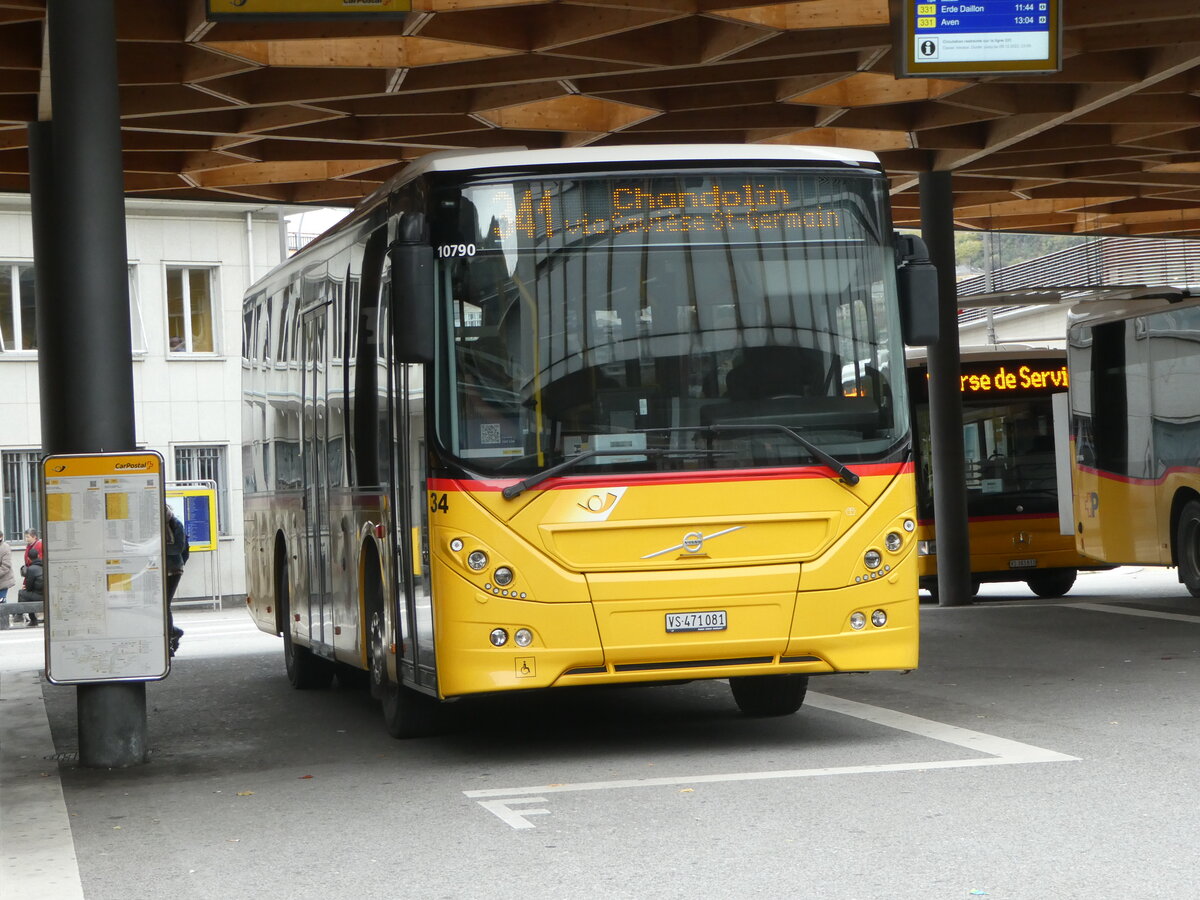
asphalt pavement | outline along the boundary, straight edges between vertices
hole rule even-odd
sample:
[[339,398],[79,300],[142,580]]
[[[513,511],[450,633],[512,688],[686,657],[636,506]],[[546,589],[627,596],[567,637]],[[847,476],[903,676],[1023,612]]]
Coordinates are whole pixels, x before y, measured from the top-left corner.
[[280,639],[257,632],[241,609],[176,613],[187,633],[169,678],[147,686],[150,763],[126,769],[84,769],[76,760],[75,690],[42,679],[42,628],[0,632],[0,898],[16,900],[247,898],[686,898],[797,897],[819,900],[1107,900],[1196,896],[1194,865],[1199,824],[1200,608],[1168,570],[1124,569],[1083,575],[1062,601],[1040,601],[1021,585],[986,585],[969,608],[922,607],[922,662],[915,672],[815,677],[801,713],[780,719],[746,719],[722,682],[509,695],[453,705],[445,734],[400,742],[386,736],[378,707],[363,689],[292,690],[285,677]]

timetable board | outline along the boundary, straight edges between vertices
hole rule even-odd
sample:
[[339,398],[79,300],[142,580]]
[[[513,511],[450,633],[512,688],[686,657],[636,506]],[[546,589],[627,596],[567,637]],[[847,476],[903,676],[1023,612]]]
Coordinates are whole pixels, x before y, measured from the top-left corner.
[[169,672],[164,559],[164,466],[162,456],[151,451],[119,454],[50,455],[43,460],[42,471],[45,576],[44,595],[47,679],[57,684],[158,680]]
[[892,0],[891,17],[896,30],[895,53],[897,77],[934,76],[949,77],[1006,74],[1042,74],[1059,71],[1062,67],[1061,38],[1061,0],[976,0],[970,3],[951,0]]

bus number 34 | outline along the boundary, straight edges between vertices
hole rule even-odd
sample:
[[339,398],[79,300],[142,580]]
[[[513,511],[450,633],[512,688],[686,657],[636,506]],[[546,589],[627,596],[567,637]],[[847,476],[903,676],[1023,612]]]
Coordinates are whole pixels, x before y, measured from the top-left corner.
[[448,512],[448,494],[444,493],[430,492],[430,513]]

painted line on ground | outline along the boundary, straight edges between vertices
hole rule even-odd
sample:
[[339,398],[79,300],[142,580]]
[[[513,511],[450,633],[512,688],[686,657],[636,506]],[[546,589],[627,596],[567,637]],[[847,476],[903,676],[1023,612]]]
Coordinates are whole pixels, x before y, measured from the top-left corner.
[[544,802],[546,794],[668,786],[741,782],[893,772],[916,771],[1053,762],[1078,761],[1076,757],[1013,740],[919,717],[897,711],[809,691],[805,705],[856,718],[987,755],[976,758],[750,772],[739,772],[540,785],[520,787],[465,790],[462,794],[474,800],[514,828],[534,828],[523,816],[549,814],[545,809],[511,809],[509,804]]
[[1140,617],[1189,622],[1195,624],[1200,624],[1200,616],[1180,613],[1171,613],[1154,610],[1139,609],[1139,608],[1096,603],[1080,602],[1081,603],[1062,604],[1068,608]]

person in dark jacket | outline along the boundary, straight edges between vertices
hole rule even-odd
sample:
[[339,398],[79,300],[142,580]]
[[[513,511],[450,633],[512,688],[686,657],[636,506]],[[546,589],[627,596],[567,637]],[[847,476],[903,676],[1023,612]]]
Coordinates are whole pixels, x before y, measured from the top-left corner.
[[174,624],[171,609],[171,603],[183,574],[190,552],[189,541],[184,524],[175,514],[168,504],[165,508],[166,521],[166,568],[167,608],[170,639],[170,655],[174,656],[184,632]]
[[[44,598],[44,565],[41,556],[41,541],[27,550],[28,564],[22,567],[21,571],[24,578],[24,586],[20,591],[18,597],[19,602],[42,602]],[[39,622],[36,613],[28,613],[27,618],[27,626],[37,626]]]

